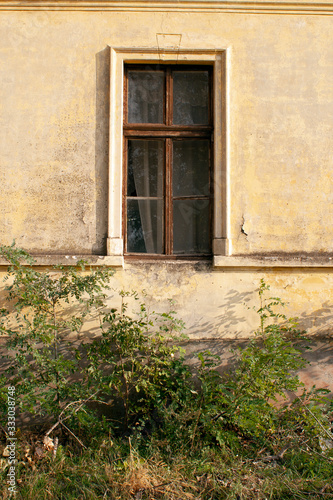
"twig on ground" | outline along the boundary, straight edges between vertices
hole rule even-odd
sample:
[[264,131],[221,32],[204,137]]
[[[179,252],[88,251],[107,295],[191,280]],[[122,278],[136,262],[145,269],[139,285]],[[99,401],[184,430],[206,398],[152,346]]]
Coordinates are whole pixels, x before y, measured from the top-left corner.
[[[271,455],[261,458],[261,460],[259,461],[269,462],[278,460],[283,458],[283,456],[287,450],[291,447],[290,445],[286,445],[282,450],[275,455]],[[259,463],[258,461],[254,461],[256,462],[252,462],[255,464]]]
[[88,449],[87,448],[77,436],[62,422],[59,423],[75,438],[84,449]]

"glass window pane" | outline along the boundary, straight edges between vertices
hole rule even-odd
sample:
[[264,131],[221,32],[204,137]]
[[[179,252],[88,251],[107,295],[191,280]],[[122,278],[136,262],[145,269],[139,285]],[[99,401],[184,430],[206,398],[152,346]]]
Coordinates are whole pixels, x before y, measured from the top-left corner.
[[209,199],[203,200],[175,200],[173,203],[173,250],[174,254],[198,254],[210,252],[209,237]]
[[182,125],[209,124],[209,71],[173,71],[173,124]]
[[127,196],[150,197],[159,197],[163,196],[163,181],[164,159],[164,140],[128,140],[128,168],[127,191]]
[[209,162],[210,142],[207,140],[192,140],[178,140],[173,141],[173,196],[202,195],[209,195]]
[[147,253],[158,254],[163,253],[163,200],[136,200],[131,199],[127,201],[127,251],[131,253]]
[[128,123],[163,123],[163,112],[164,76],[164,72],[160,71],[136,71],[128,71]]

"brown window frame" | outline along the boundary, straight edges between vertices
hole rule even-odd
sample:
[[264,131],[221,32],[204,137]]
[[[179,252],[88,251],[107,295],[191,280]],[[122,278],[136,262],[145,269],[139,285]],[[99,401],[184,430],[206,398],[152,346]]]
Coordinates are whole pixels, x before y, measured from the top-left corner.
[[[124,150],[123,155],[123,219],[124,255],[127,259],[145,259],[196,260],[204,260],[211,259],[212,255],[213,223],[213,184],[214,158],[213,143],[214,139],[213,92],[213,66],[209,64],[150,64],[124,64],[124,98],[123,121]],[[133,253],[127,252],[127,154],[129,139],[160,139],[165,139],[164,156],[164,185],[163,189],[164,213],[164,253]],[[172,197],[172,141],[176,139],[196,139],[210,139],[209,195],[185,196]],[[173,254],[173,228],[172,203],[174,199],[178,200],[185,199],[209,199],[209,230],[210,252],[197,254],[192,253],[184,254]],[[172,124],[173,114],[173,89],[172,72],[184,70],[191,71],[199,71],[204,69],[209,71],[209,98],[208,125],[178,125]],[[128,123],[128,70],[153,70],[161,70],[165,71],[163,112],[164,124],[146,123]]]

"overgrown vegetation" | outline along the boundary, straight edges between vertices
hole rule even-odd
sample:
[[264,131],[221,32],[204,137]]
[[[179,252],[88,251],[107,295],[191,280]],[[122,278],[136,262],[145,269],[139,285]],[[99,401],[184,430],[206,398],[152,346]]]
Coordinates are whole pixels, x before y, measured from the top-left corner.
[[90,395],[80,376],[75,380],[72,375],[80,373],[79,365],[81,356],[80,347],[82,343],[80,333],[84,323],[98,313],[104,305],[105,293],[112,271],[103,269],[85,273],[84,262],[78,262],[81,272],[72,267],[56,267],[50,272],[40,272],[33,268],[33,260],[27,253],[13,246],[1,248],[1,253],[11,264],[5,279],[8,303],[8,307],[1,308],[0,333],[8,337],[6,348],[8,353],[6,375],[10,377],[11,383],[16,389],[19,408],[22,412],[29,411],[37,416],[51,416],[56,419],[64,409],[64,404]]
[[[10,262],[6,289],[8,304],[1,309],[1,333],[7,339],[4,353],[1,395],[3,442],[0,465],[3,482],[2,498],[10,498],[6,482],[8,467],[6,440],[7,387],[15,387],[17,414],[28,411],[35,426],[33,432],[17,428],[16,473],[18,492],[15,498],[70,499],[266,499],[333,498],[332,407],[325,390],[305,391],[296,372],[306,364],[299,347],[307,342],[304,333],[298,330],[296,322],[285,317],[281,311],[284,305],[280,298],[269,298],[269,287],[262,279],[259,291],[258,330],[246,347],[235,352],[236,364],[232,371],[221,374],[218,370],[220,359],[208,351],[197,353],[198,362],[195,369],[189,367],[183,350],[179,347],[183,326],[173,310],[160,314],[150,311],[135,293],[121,292],[120,310],[106,308],[105,295],[112,272],[104,269],[86,270],[83,262],[78,269],[57,267],[51,271],[38,272],[33,266],[33,260],[25,251],[12,247],[1,247],[1,253]],[[88,342],[81,331],[89,321],[98,334]],[[137,313],[129,312],[129,300],[138,304]],[[291,403],[286,398],[287,393],[295,396]]]

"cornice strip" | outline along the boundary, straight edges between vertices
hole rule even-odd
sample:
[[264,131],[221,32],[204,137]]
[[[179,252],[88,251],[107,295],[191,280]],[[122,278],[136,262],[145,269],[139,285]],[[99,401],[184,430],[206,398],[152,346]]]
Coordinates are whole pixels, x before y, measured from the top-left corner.
[[320,270],[333,271],[333,257],[327,257],[291,256],[293,255],[287,256],[249,256],[243,255],[241,256],[215,256],[213,260],[213,266],[217,269],[219,268],[224,269],[228,268],[241,269],[278,269],[276,268],[285,269],[283,268],[295,269],[312,270],[316,269]]
[[228,1],[208,0],[195,1],[191,0],[156,0],[144,2],[141,0],[112,0],[114,1],[86,0],[26,0],[22,1],[10,0],[0,0],[0,11],[36,11],[40,10],[59,11],[128,11],[141,12],[146,11],[157,12],[161,11],[194,12],[204,12],[208,13],[212,11],[216,12],[239,13],[266,14],[287,14],[291,15],[295,14],[310,15],[333,15],[333,2],[287,2],[279,1],[275,2],[261,1],[242,1],[232,0]]
[[[78,261],[82,260],[86,262],[87,267],[97,267],[101,266],[116,267],[123,267],[124,261],[123,256],[108,256],[86,255],[32,255],[34,261],[33,267],[39,266],[46,267],[62,265],[63,266],[77,266]],[[7,269],[10,264],[4,258],[0,258],[0,272],[4,272],[3,271],[5,267]]]
[[[296,269],[304,271],[312,271],[333,272],[333,257],[329,257],[285,256],[243,256],[214,256],[212,266],[217,270],[234,270],[287,269],[291,270]],[[126,267],[133,267],[137,265],[137,261],[128,261],[124,264],[124,258],[120,256],[75,255],[32,255],[35,261],[34,266],[49,267],[55,265],[72,266],[76,266],[79,260],[84,260],[88,266],[99,266],[122,267],[126,264]],[[177,261],[167,260],[162,262],[171,267],[178,266],[180,267],[186,264],[207,266],[207,261]],[[152,264],[160,266],[161,260],[140,260],[141,264]],[[0,257],[0,272],[10,264],[4,259]]]

